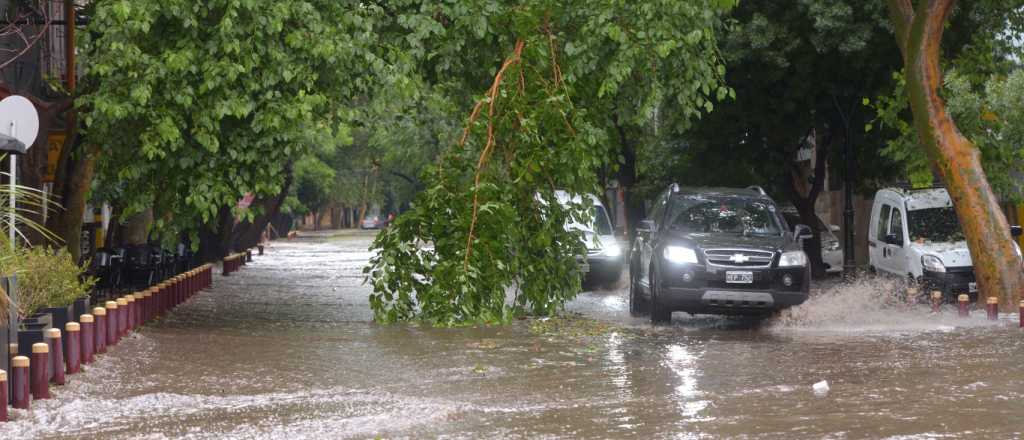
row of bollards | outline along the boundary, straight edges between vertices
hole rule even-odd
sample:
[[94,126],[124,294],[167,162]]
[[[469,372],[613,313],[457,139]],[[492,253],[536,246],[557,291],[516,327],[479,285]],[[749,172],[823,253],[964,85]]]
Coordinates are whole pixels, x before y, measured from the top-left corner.
[[116,345],[121,339],[147,322],[166,313],[202,290],[212,285],[213,265],[208,264],[175,276],[144,291],[127,295],[94,308],[91,314],[81,314],[78,322],[67,322],[63,339],[61,329],[51,328],[45,334],[45,343],[33,343],[31,357],[16,356],[12,359],[10,375],[0,369],[0,422],[8,421],[7,404],[8,379],[11,385],[13,408],[28,409],[32,399],[39,400],[50,398],[49,386],[51,382],[57,385],[66,385],[66,375],[78,374],[83,366],[94,362],[96,354],[106,353],[108,347]]
[[[986,310],[987,318],[994,321],[999,319],[999,301],[997,297],[988,297],[986,300]],[[970,317],[970,299],[968,294],[961,294],[957,296],[958,314],[961,317]],[[943,292],[936,290],[931,292],[931,307],[933,313],[941,313],[941,308],[943,300]],[[1024,299],[1019,302],[1019,324],[1020,328],[1024,328]],[[908,298],[916,298],[918,291],[916,288],[908,288]]]
[[[237,271],[248,262],[252,262],[252,249],[248,249],[243,252],[235,253],[227,256],[223,259],[222,266],[222,275],[227,276]],[[263,246],[259,244],[259,255],[263,255]]]

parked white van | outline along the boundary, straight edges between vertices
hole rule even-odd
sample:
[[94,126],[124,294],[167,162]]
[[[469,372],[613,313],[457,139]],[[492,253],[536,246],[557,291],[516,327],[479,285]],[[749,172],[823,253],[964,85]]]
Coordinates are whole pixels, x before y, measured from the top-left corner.
[[[869,232],[869,263],[872,270],[911,279],[922,284],[925,293],[936,289],[942,291],[946,301],[954,301],[957,295],[965,293],[971,295],[972,301],[976,300],[977,290],[971,256],[948,192],[942,188],[911,190],[890,188],[877,191],[873,204]],[[1013,227],[1014,235],[1019,234],[1020,227]],[[1019,257],[1022,252],[1015,242]]]

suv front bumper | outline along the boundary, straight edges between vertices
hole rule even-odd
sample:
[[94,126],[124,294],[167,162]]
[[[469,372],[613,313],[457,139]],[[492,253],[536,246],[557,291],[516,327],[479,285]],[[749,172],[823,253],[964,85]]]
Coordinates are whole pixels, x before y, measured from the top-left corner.
[[724,314],[763,314],[801,304],[806,301],[808,296],[807,292],[794,291],[725,289],[717,288],[692,288],[666,287],[661,290],[662,294],[658,297],[659,306],[666,307],[691,313]]
[[[678,266],[662,272],[661,285],[657,300],[658,306],[695,314],[753,315],[768,313],[801,304],[808,298],[810,275],[806,268],[768,268],[747,270],[753,273],[753,282],[749,284],[731,284],[726,281],[726,273],[734,269],[712,268],[697,266],[682,267]],[[788,279],[789,284],[782,283],[784,278]]]

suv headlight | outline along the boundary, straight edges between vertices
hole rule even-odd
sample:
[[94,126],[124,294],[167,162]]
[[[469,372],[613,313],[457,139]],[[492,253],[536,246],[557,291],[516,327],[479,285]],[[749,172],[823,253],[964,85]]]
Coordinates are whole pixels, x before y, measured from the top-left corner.
[[666,246],[663,251],[664,258],[670,262],[678,264],[697,264],[698,262],[696,252],[692,249],[680,246]]
[[826,251],[835,251],[840,249],[840,245],[839,241],[835,240],[829,240],[831,241],[826,241],[823,246]]
[[781,268],[784,267],[803,267],[807,265],[807,255],[802,251],[789,251],[783,253],[780,258],[778,266]]
[[945,273],[946,269],[940,258],[934,255],[923,255],[921,258],[922,267],[926,270],[933,272],[941,273]]
[[606,257],[617,257],[621,255],[621,249],[619,245],[615,243],[610,243],[604,247],[603,251]]

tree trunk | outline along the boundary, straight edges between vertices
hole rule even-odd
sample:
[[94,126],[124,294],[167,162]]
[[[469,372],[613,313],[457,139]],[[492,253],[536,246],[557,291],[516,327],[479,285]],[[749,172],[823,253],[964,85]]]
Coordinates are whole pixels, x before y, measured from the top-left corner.
[[122,244],[126,246],[137,245],[144,245],[148,243],[150,228],[153,223],[153,209],[149,208],[141,212],[128,217],[122,230],[123,231]]
[[819,142],[817,134],[818,130],[814,129],[809,133],[810,145],[813,152],[813,160],[807,164],[795,165],[793,161],[787,161],[790,172],[789,186],[793,203],[799,214],[802,223],[810,227],[812,231],[812,238],[803,241],[803,248],[809,259],[813,278],[823,278],[826,274],[822,256],[821,239],[821,225],[815,209],[817,200],[825,185],[827,160],[830,145],[833,137],[830,130],[829,135]]
[[280,213],[280,209],[288,195],[294,180],[292,164],[288,162],[285,169],[285,179],[279,194],[272,198],[253,203],[259,203],[263,209],[263,213],[255,217],[252,223],[247,222],[237,226],[233,242],[238,249],[247,249],[256,245],[261,242],[263,233],[267,228],[268,224]]
[[201,261],[209,262],[222,259],[231,252],[231,245],[232,233],[234,226],[234,218],[230,206],[223,206],[220,209],[214,223],[203,225],[199,230],[200,245],[198,256]]
[[625,206],[625,213],[626,225],[622,225],[627,233],[629,242],[632,243],[635,237],[635,228],[644,215],[643,199],[636,196],[634,192],[637,181],[637,153],[635,143],[631,141],[624,126],[619,123],[618,117],[614,116],[612,121],[617,131],[623,160],[618,170],[617,179],[623,193],[623,202]]
[[998,296],[1002,310],[1009,311],[1014,309],[1024,283],[1024,276],[1009,230],[1009,225],[989,184],[981,164],[979,150],[959,132],[939,93],[942,81],[939,63],[941,41],[945,23],[955,4],[955,0],[937,0],[919,1],[916,10],[910,0],[888,0],[890,15],[905,63],[907,88],[916,132],[929,160],[949,192],[970,250],[980,294],[979,298]]
[[63,183],[59,189],[57,184],[54,185],[54,195],[64,209],[54,213],[47,225],[52,232],[58,235],[64,242],[75,261],[79,261],[81,254],[81,237],[84,211],[87,193],[94,174],[96,147],[83,147],[76,145],[77,140],[69,138],[64,149],[69,150],[77,149],[83,157],[73,157],[79,155],[66,152],[67,156],[65,161],[65,152],[62,152],[62,162],[64,162],[64,172],[58,174],[57,183]]

